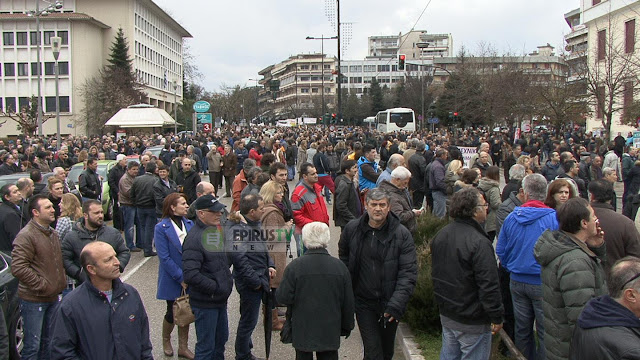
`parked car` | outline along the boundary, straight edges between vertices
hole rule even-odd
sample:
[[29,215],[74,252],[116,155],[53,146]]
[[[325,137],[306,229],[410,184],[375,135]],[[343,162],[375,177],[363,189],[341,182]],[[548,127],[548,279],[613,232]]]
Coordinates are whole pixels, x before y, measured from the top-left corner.
[[[101,199],[105,216],[105,220],[109,220],[113,219],[113,205],[110,198],[110,190],[107,178],[108,173],[118,162],[114,160],[97,160],[98,166],[97,171],[96,171],[101,178],[102,182],[102,194]],[[76,163],[71,169],[67,178],[74,182],[79,191],[79,178],[84,169],[84,163]]]
[[[16,173],[8,175],[4,175],[0,176],[0,187],[1,187],[7,184],[14,184],[21,178],[29,178],[30,174],[25,172],[23,173]],[[49,177],[53,176],[53,172],[48,172],[50,173],[46,173],[42,174],[42,182],[43,184],[47,184],[48,180]]]
[[23,325],[23,320],[19,309],[18,286],[18,280],[11,274],[11,259],[10,255],[0,252],[0,307],[3,312],[9,336],[10,354],[10,359],[20,359],[20,353],[23,347],[23,336],[24,332]]
[[145,152],[148,151],[152,153],[152,155],[156,157],[157,158],[159,158],[159,156],[164,146],[160,145],[156,145],[158,146],[152,146],[145,149]]

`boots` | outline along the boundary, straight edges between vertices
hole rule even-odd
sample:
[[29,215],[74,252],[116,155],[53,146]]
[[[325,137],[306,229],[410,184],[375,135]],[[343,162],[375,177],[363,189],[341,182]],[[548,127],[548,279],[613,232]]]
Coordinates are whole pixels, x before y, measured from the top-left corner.
[[163,351],[166,356],[173,356],[174,352],[171,343],[171,334],[174,328],[174,324],[170,323],[165,319],[163,319],[162,336],[162,341]]
[[195,358],[195,354],[188,349],[188,345],[189,325],[181,327],[178,327],[178,339],[179,343],[178,352],[178,358],[185,358],[191,360]]
[[279,318],[277,308],[272,310],[272,330],[275,331],[281,331],[283,327],[284,323],[284,320]]

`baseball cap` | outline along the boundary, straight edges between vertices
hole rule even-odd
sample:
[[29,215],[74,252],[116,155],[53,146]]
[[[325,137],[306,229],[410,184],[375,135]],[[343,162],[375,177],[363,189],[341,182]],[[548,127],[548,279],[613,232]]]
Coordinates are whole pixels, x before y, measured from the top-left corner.
[[198,198],[197,198],[195,202],[195,206],[196,210],[207,210],[217,212],[224,210],[227,207],[219,201],[212,195],[204,195]]
[[118,154],[116,157],[116,160],[119,161],[120,161],[126,158],[126,155],[122,154]]

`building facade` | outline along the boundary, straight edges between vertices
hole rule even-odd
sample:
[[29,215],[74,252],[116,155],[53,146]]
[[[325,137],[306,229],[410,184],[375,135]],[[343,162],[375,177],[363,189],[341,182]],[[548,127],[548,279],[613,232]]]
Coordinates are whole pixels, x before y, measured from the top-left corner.
[[[191,36],[188,31],[175,21],[151,0],[65,0],[60,12],[40,17],[40,35],[37,31],[35,19],[26,15],[26,11],[35,10],[37,0],[0,0],[0,29],[3,37],[0,46],[0,107],[3,111],[19,109],[28,103],[30,96],[37,96],[37,51],[39,38],[42,70],[41,88],[45,115],[55,114],[55,87],[54,74],[55,64],[51,48],[51,37],[58,36],[62,38],[62,46],[58,62],[60,73],[59,85],[61,120],[61,133],[66,134],[90,134],[83,124],[82,115],[84,104],[81,92],[83,84],[98,73],[107,62],[112,44],[119,28],[123,30],[129,46],[129,56],[133,61],[134,70],[143,84],[146,97],[140,101],[159,107],[171,113],[175,105],[174,92],[179,104],[182,96],[183,39]],[[0,137],[21,134],[14,122],[9,119],[0,129]],[[50,119],[43,124],[43,135],[56,134],[56,119]],[[41,1],[40,8],[45,8],[48,4]],[[8,119],[0,115],[0,122]]]
[[[337,59],[333,57],[328,57],[324,54],[297,54],[277,64],[269,66],[259,72],[261,78],[259,82],[262,86],[259,98],[261,109],[269,109],[262,114],[280,117],[284,116],[295,117],[306,116],[319,117],[322,113],[324,98],[324,109],[331,112],[335,107],[337,86],[336,81],[336,65]],[[278,91],[271,91],[272,81],[279,81],[279,87]]]
[[[603,85],[598,87],[598,93],[605,95],[604,108],[608,108],[609,93],[615,94],[613,98],[613,116],[610,137],[614,138],[619,132],[625,135],[630,131],[634,131],[637,127],[624,125],[621,122],[625,108],[630,107],[634,100],[638,100],[637,94],[638,86],[638,72],[640,68],[635,65],[628,71],[623,68],[629,64],[638,64],[640,59],[636,47],[637,29],[636,25],[640,16],[640,2],[636,1],[612,0],[581,0],[580,11],[581,22],[586,27],[588,46],[586,61],[590,70],[593,75],[598,75]],[[603,128],[603,121],[604,113],[599,106],[595,106],[595,100],[591,116],[587,118],[587,130],[595,130]],[[613,73],[617,77],[607,76],[606,73]],[[606,83],[615,85],[604,85]]]

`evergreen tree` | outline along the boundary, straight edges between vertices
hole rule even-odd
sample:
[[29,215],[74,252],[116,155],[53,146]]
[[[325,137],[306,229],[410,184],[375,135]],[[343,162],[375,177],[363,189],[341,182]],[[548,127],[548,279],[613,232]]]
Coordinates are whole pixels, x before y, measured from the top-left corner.
[[132,72],[132,61],[129,57],[129,47],[122,28],[119,28],[115,39],[110,49],[111,53],[110,57],[108,61],[111,65],[108,66],[112,69],[119,69],[126,73],[127,72]]
[[375,77],[372,80],[369,93],[371,97],[371,112],[376,115],[380,111],[385,110],[384,99],[382,88],[381,88],[379,83]]

